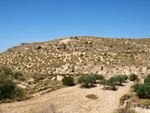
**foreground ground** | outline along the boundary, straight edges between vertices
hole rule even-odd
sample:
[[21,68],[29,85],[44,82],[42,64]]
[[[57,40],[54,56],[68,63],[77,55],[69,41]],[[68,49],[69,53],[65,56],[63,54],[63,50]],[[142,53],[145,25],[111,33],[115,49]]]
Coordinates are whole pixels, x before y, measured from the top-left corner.
[[[96,85],[98,86],[96,87],[90,88],[88,89],[82,88],[78,85],[71,87],[63,88],[46,94],[39,96],[35,97],[31,99],[19,102],[17,102],[2,104],[0,106],[0,112],[5,113],[39,113],[37,112],[44,111],[42,113],[46,113],[47,111],[51,109],[50,106],[54,105],[56,109],[64,113],[110,113],[117,109],[119,105],[119,100],[122,95],[128,92],[130,88],[133,84],[133,82],[123,84],[126,86],[120,86],[117,91],[106,90],[102,90],[103,86]],[[93,100],[85,97],[89,94],[94,94],[99,98],[95,100]],[[43,111],[44,108],[45,110]]]

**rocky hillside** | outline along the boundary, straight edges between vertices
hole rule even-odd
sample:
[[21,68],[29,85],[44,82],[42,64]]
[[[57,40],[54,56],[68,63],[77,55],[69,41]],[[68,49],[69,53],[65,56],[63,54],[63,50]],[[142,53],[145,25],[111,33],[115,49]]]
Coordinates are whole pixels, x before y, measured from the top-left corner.
[[27,43],[23,43],[19,45],[9,49],[6,51],[0,54],[0,66],[7,66],[17,71],[20,71],[26,73],[30,73],[53,74],[79,74],[98,73],[102,74],[107,77],[116,75],[117,74],[125,74],[130,75],[128,74],[134,73],[143,76],[147,75],[150,71],[150,39],[134,39],[120,38],[122,39],[114,38],[92,37],[88,37],[66,37],[50,41],[45,42]]

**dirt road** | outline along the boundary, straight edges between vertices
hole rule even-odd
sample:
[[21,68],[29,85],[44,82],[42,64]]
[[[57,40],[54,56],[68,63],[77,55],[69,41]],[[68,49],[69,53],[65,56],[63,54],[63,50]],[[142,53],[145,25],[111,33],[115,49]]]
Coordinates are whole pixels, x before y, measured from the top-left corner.
[[[97,85],[97,87],[92,88],[88,89],[82,88],[78,85],[71,87],[64,88],[45,94],[44,95],[35,97],[31,99],[19,102],[17,102],[2,104],[0,106],[0,112],[5,113],[38,113],[44,109],[49,107],[49,106],[53,104],[58,110],[64,113],[110,113],[119,106],[119,98],[124,94],[128,92],[133,82],[128,82],[130,83],[125,83],[123,87],[120,86],[117,91],[106,90],[102,90],[102,86]],[[93,100],[85,97],[89,94],[95,94],[98,98],[97,100]]]

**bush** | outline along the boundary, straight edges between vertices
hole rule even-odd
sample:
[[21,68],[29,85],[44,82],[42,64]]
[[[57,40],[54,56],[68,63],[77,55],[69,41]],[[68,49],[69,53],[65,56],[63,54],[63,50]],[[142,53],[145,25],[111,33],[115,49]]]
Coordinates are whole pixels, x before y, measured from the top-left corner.
[[98,74],[93,74],[95,79],[98,80],[103,80],[104,78],[102,75]]
[[12,76],[10,76],[10,75],[12,71],[10,69],[9,72],[6,68],[2,68],[5,70],[1,70],[0,77],[0,99],[11,99],[22,96],[23,94],[23,90],[18,87],[17,86],[13,81]]
[[39,46],[35,49],[41,49],[43,47]]
[[147,76],[144,80],[144,84],[150,84],[150,74],[148,75]]
[[98,84],[102,84],[105,88],[106,85],[110,86],[112,90],[116,90],[116,86],[117,84],[122,85],[122,83],[126,81],[128,78],[128,76],[124,75],[126,76],[119,75],[117,76],[109,78],[111,79],[105,80],[103,76],[103,79],[102,77],[100,83]]
[[20,78],[19,79],[19,80],[24,81],[26,81],[26,78],[22,77]]
[[125,78],[122,76],[116,76],[115,79],[116,77],[116,82],[120,82],[119,83],[121,86],[124,81],[125,83]]
[[123,76],[125,81],[128,80],[128,76],[126,75]]
[[116,77],[112,77],[107,81],[109,86],[110,86],[112,90],[116,90],[117,81]]
[[64,76],[64,78],[62,80],[63,84],[69,86],[73,86],[74,84],[74,78],[70,76],[66,77],[68,76]]
[[3,74],[8,75],[12,75],[13,74],[11,69],[8,67],[1,67],[0,69],[0,73]]
[[22,73],[18,72],[15,72],[13,75],[14,78],[17,79],[18,79],[23,76]]
[[144,79],[144,84],[138,84],[138,83],[133,86],[134,90],[140,98],[146,98],[150,99],[150,80],[149,82],[150,78],[150,75],[146,75],[148,76]]
[[136,91],[137,95],[141,98],[144,97],[145,94],[144,89],[144,84],[138,84],[138,89]]
[[91,73],[90,75],[84,76],[80,76],[78,79],[78,83],[83,84],[83,86],[88,87],[90,87],[88,86],[94,84],[96,79],[94,77]]
[[105,87],[107,84],[108,86],[108,81],[106,79],[102,79],[104,80],[101,80],[99,84],[101,84]]
[[150,98],[150,84],[145,84],[144,87],[144,91],[146,98]]
[[138,76],[135,74],[131,74],[130,76],[130,80],[133,81],[138,80]]
[[138,88],[138,84],[139,85],[137,82],[134,86],[133,84],[134,91],[136,92]]

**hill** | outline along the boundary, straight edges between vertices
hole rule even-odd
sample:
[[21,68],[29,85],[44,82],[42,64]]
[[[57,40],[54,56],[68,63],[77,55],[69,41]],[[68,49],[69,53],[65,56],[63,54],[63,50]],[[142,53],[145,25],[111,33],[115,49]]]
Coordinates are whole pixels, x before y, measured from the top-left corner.
[[0,54],[0,66],[8,66],[14,70],[19,71],[25,73],[29,73],[52,74],[59,75],[70,74],[74,74],[76,75],[81,74],[98,73],[102,74],[107,77],[112,76],[119,74],[124,74],[128,75],[132,73],[139,74],[137,75],[143,76],[147,75],[150,71],[150,39],[146,38],[141,39],[115,38],[92,37],[88,36],[65,37],[46,42],[24,43],[11,48],[4,52]]

